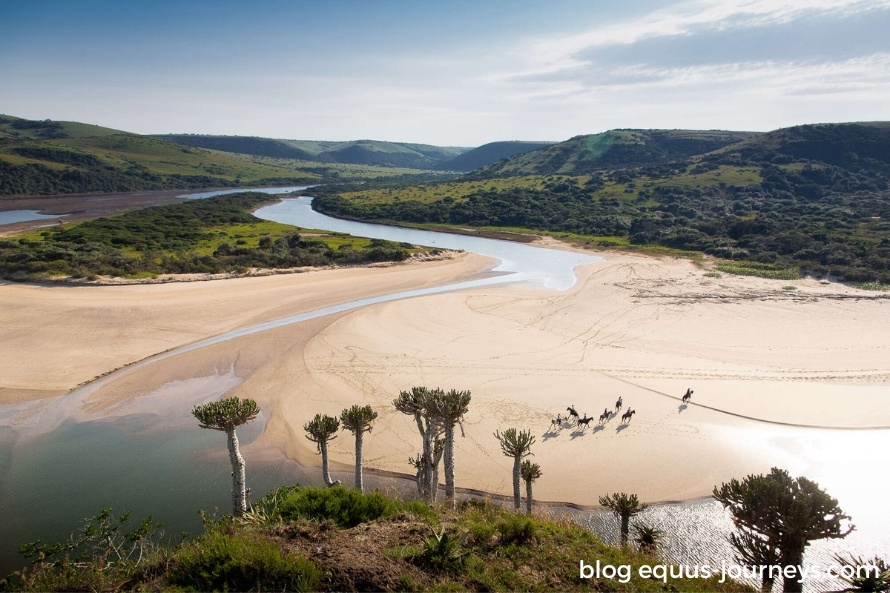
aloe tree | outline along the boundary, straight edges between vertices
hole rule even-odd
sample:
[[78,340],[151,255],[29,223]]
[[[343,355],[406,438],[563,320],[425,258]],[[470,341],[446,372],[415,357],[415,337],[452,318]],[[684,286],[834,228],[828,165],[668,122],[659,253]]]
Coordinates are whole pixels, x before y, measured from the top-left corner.
[[514,428],[510,428],[501,433],[497,431],[493,434],[499,441],[504,455],[514,458],[513,479],[514,501],[514,508],[518,511],[521,507],[521,491],[520,487],[521,465],[522,458],[532,454],[530,450],[531,445],[535,442],[535,438],[529,430],[519,431]]
[[422,452],[415,458],[409,458],[409,463],[417,469],[418,492],[422,499],[428,502],[435,502],[438,486],[438,467],[444,451],[444,442],[442,438],[444,431],[444,426],[440,419],[431,414],[430,406],[432,398],[444,396],[443,392],[439,389],[431,390],[425,387],[412,387],[410,391],[401,391],[399,395],[393,402],[394,407],[399,411],[414,418],[418,430],[422,439]]
[[520,471],[521,476],[526,484],[526,506],[527,514],[531,515],[532,513],[533,506],[532,483],[538,478],[542,476],[542,472],[539,465],[528,460],[524,460],[521,464]]
[[224,431],[227,436],[230,459],[232,466],[233,487],[232,492],[233,512],[236,516],[243,514],[247,507],[247,494],[245,484],[245,463],[240,451],[239,444],[235,428],[257,417],[260,411],[256,401],[249,399],[240,399],[236,397],[231,397],[219,401],[211,402],[194,407],[192,413],[198,420],[201,428]]
[[453,508],[455,505],[455,480],[454,457],[454,430],[455,426],[462,423],[462,418],[467,412],[471,397],[470,391],[459,391],[453,389],[444,394],[440,389],[435,391],[429,401],[429,414],[443,423],[444,432],[444,458],[445,480],[445,504]]
[[636,494],[628,494],[622,492],[599,497],[599,504],[610,509],[620,520],[620,531],[621,545],[626,547],[628,540],[630,518],[644,511],[649,506],[640,503]]
[[344,409],[341,413],[340,418],[343,428],[351,431],[355,436],[356,443],[355,446],[355,486],[361,493],[363,491],[362,455],[363,449],[363,436],[364,432],[370,432],[372,428],[371,424],[377,418],[377,414],[369,405],[363,406],[354,405],[350,408]]
[[329,465],[328,450],[327,445],[329,441],[335,439],[337,431],[340,429],[340,422],[337,418],[326,415],[316,414],[314,418],[303,426],[309,440],[316,443],[318,451],[322,457],[322,469],[324,482],[327,486],[331,486],[340,484],[339,480],[335,481],[331,480]]

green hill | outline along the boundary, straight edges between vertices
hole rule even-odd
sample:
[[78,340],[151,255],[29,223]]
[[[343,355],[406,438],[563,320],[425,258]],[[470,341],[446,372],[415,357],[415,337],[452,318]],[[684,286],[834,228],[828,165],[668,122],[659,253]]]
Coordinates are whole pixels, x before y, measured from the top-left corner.
[[0,195],[21,195],[128,191],[154,189],[309,183],[319,180],[319,174],[249,161],[229,154],[198,149],[169,141],[75,122],[35,121],[0,115]]
[[516,155],[551,146],[552,142],[503,141],[490,143],[468,151],[449,160],[439,164],[438,168],[442,170],[459,171],[472,171],[499,161]]
[[340,142],[274,139],[253,137],[198,135],[187,134],[155,136],[161,138],[196,147],[257,156],[298,159],[307,161],[419,169],[439,169],[439,164],[467,151],[463,148],[441,147],[419,144],[363,140]]
[[[724,266],[724,270],[792,279],[806,273],[857,282],[890,283],[890,123],[801,125],[764,134],[713,132],[616,131],[592,136],[580,136],[563,143],[522,154],[468,175],[462,181],[413,187],[345,189],[338,194],[331,188],[319,188],[313,207],[328,214],[367,220],[478,227],[494,227],[573,235],[588,244],[661,247],[700,252],[740,263]],[[722,144],[717,150],[701,154],[701,149]]]
[[670,162],[713,151],[758,135],[750,132],[673,130],[641,130],[621,129],[590,135],[576,136],[564,142],[515,156],[507,160],[484,167],[477,173],[479,177],[558,174],[573,175],[583,175],[597,170],[645,165]]

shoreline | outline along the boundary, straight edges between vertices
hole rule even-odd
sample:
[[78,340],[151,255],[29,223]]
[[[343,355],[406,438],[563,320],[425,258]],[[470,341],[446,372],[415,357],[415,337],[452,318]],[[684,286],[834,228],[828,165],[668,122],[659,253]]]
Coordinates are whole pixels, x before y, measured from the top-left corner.
[[[766,470],[773,464],[805,469],[819,451],[806,445],[801,453],[768,443],[824,437],[833,427],[800,428],[814,418],[837,425],[839,439],[855,438],[866,422],[887,421],[890,378],[881,328],[887,303],[850,288],[803,280],[798,291],[781,291],[780,281],[746,277],[708,278],[690,261],[610,252],[607,262],[579,267],[577,284],[563,293],[520,284],[482,287],[370,305],[292,326],[280,327],[173,356],[113,378],[88,395],[75,417],[95,420],[126,402],[136,402],[163,386],[192,377],[214,377],[227,368],[241,381],[229,394],[255,399],[271,418],[257,442],[308,468],[320,462],[301,434],[302,423],[316,413],[333,413],[354,403],[371,405],[381,413],[365,454],[369,470],[410,478],[404,461],[417,445],[411,423],[388,406],[394,394],[415,384],[470,389],[474,397],[466,423],[468,439],[457,439],[458,483],[468,490],[501,496],[510,491],[508,459],[498,453],[491,432],[512,425],[533,430],[538,440],[533,449],[547,476],[535,490],[542,500],[595,509],[591,495],[617,490],[637,491],[645,501],[686,502],[704,497],[721,480]],[[60,306],[70,308],[55,319],[76,325],[55,340],[55,357],[85,356],[83,332],[95,336],[90,347],[103,356],[145,340],[144,331],[166,333],[176,324],[177,345],[338,300],[396,290],[394,285],[432,285],[486,274],[491,260],[462,253],[455,259],[414,266],[328,270],[307,274],[231,279],[198,287],[195,283],[78,287],[0,286],[0,302],[6,291],[30,294],[37,310],[29,330],[0,334],[0,345],[23,359],[22,346],[31,343],[30,358],[45,358],[40,331],[58,333],[41,315]],[[641,413],[623,428],[614,419],[597,429],[546,431],[549,420],[571,403],[587,413],[611,404],[618,393]],[[353,455],[346,437],[331,444],[333,466],[347,467]],[[11,367],[33,388],[35,377],[48,380],[46,366],[33,366],[29,381],[15,363]],[[692,405],[678,408],[678,397],[689,384],[696,387]],[[127,311],[133,332],[122,331],[119,311]],[[764,416],[762,425],[751,425],[752,409]],[[653,480],[652,471],[660,467],[672,471]],[[4,384],[0,397],[7,401],[12,393]],[[834,405],[843,394],[844,409]]]

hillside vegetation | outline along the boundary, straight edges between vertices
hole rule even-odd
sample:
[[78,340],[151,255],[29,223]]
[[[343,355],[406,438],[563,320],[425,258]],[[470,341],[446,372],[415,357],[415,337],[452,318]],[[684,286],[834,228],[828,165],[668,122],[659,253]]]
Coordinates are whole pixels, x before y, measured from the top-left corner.
[[[381,221],[509,228],[576,235],[594,245],[653,245],[707,253],[722,258],[752,262],[763,275],[827,274],[849,281],[890,283],[890,124],[875,123],[802,126],[754,136],[707,153],[641,166],[639,162],[655,152],[657,133],[622,132],[574,138],[564,143],[513,157],[493,168],[485,168],[456,183],[427,184],[421,189],[391,187],[353,191],[320,188],[313,207],[336,216]],[[687,151],[736,138],[732,133],[710,140],[671,136],[678,144],[658,140],[659,150]],[[622,152],[633,162],[620,161]],[[568,169],[574,174],[554,174]]]
[[240,159],[232,155],[193,148],[168,141],[74,122],[33,121],[0,115],[0,195],[26,195],[94,192],[117,192],[154,189],[309,183],[316,182],[321,178],[318,174]]
[[[638,568],[665,564],[661,559],[632,547],[618,548],[604,544],[599,538],[571,522],[516,514],[476,498],[455,511],[437,510],[419,502],[400,502],[377,493],[365,494],[339,486],[321,489],[294,486],[281,488],[269,494],[241,518],[205,519],[205,533],[174,546],[162,547],[155,545],[155,524],[149,520],[130,532],[106,510],[87,522],[84,528],[86,548],[76,562],[64,560],[70,549],[39,542],[22,547],[35,561],[33,566],[0,582],[0,590],[183,591],[577,591],[753,591],[743,584],[718,578],[641,578]],[[581,578],[580,561],[590,565],[627,566],[627,576]],[[134,549],[139,551],[121,560],[117,556]]]
[[262,193],[243,193],[148,208],[116,216],[100,218],[71,226],[57,226],[30,236],[0,241],[0,277],[19,281],[64,277],[95,279],[102,275],[130,278],[148,278],[163,274],[245,272],[252,268],[270,268],[281,269],[311,266],[364,264],[383,261],[403,261],[414,251],[413,246],[336,234],[301,236],[294,227],[261,220],[250,214],[250,210],[270,200],[270,195]]

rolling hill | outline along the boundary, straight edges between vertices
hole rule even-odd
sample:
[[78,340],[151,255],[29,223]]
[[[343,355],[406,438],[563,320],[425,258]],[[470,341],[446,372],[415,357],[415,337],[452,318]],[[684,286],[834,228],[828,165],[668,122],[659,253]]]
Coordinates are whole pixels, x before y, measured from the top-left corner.
[[620,129],[597,134],[577,136],[563,142],[521,154],[481,168],[476,174],[480,177],[563,174],[568,175],[583,175],[597,170],[663,163],[680,160],[719,149],[739,142],[757,137],[758,133],[711,130],[707,131],[679,130],[642,130]]
[[430,145],[366,140],[339,142],[274,139],[254,137],[178,134],[174,135],[159,135],[154,137],[195,147],[256,156],[287,158],[324,163],[334,163],[422,169],[440,169],[439,164],[466,152],[467,148],[439,147]]
[[456,171],[472,171],[513,156],[546,147],[551,146],[553,142],[502,141],[489,143],[468,151],[449,160],[440,163],[437,168],[441,170]]

